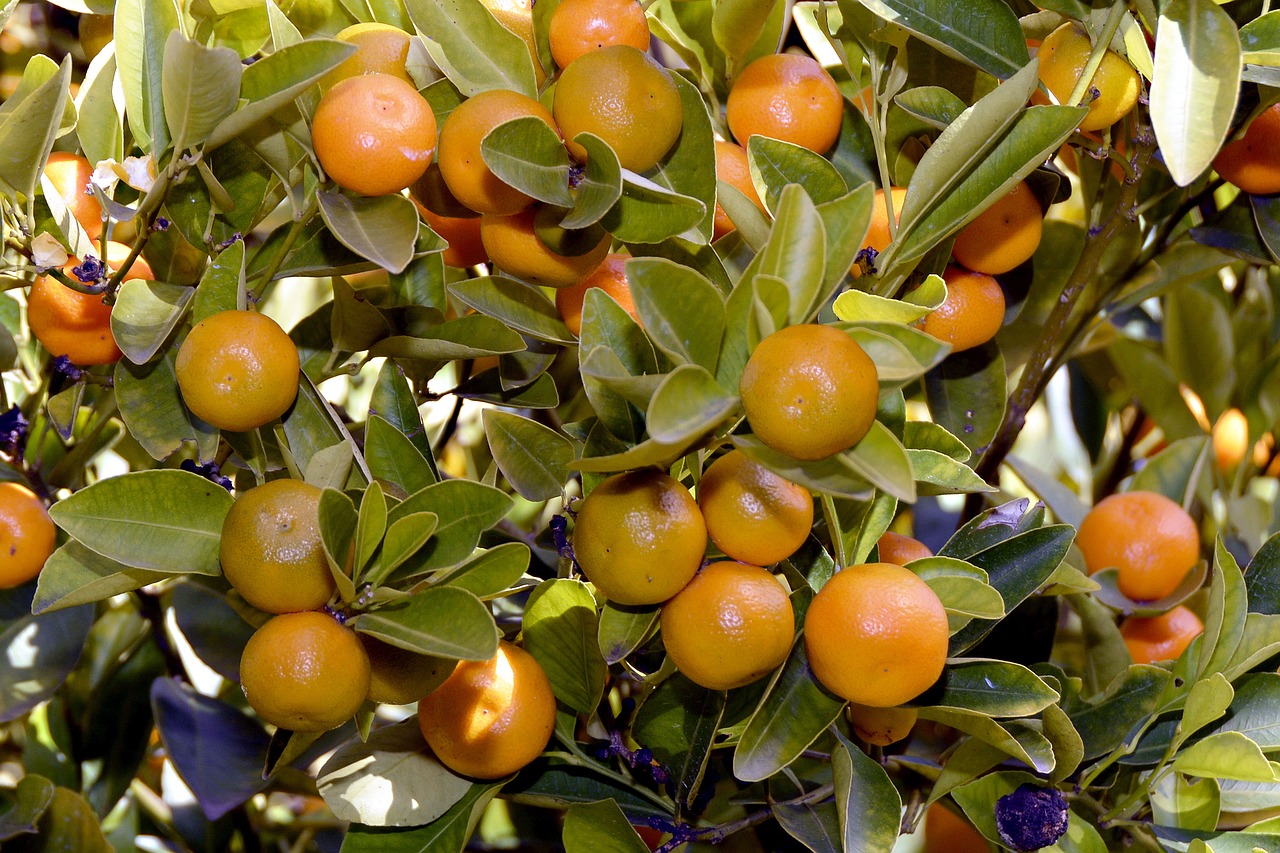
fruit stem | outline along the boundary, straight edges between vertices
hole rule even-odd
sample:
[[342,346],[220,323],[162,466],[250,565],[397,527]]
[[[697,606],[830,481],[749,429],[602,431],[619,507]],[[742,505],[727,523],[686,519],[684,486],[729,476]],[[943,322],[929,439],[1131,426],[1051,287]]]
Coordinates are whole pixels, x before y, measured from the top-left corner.
[[1122,18],[1126,5],[1122,0],[1118,0],[1112,4],[1102,31],[1092,45],[1090,56],[1065,105],[1070,106],[1078,106],[1092,85],[1093,79],[1109,46]]

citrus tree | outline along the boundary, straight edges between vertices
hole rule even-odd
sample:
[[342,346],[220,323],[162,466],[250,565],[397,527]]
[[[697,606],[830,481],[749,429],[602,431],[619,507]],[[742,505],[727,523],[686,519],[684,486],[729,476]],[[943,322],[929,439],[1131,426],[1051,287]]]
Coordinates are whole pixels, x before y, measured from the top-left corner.
[[8,81],[0,111],[0,358],[4,371],[0,448],[0,841],[7,850],[460,851],[473,845],[598,850],[1030,851],[1280,850],[1280,556],[1276,427],[1280,419],[1280,13],[1253,2],[1023,0],[539,0],[119,0],[9,1],[0,13]]

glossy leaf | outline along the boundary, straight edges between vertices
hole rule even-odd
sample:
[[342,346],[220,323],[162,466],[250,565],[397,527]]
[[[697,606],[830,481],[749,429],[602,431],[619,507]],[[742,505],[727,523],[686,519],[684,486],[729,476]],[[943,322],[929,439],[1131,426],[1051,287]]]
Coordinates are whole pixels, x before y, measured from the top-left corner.
[[564,817],[563,842],[566,853],[593,853],[598,850],[604,853],[646,853],[649,848],[631,826],[626,817],[615,801],[608,799],[593,803],[576,804],[569,807]]
[[711,690],[695,684],[680,673],[675,673],[662,682],[648,697],[637,711],[632,730],[637,742],[651,750],[658,761],[670,771],[680,802],[686,807],[690,805],[702,783],[717,731],[721,725],[726,703],[724,691]]
[[240,78],[244,67],[235,51],[225,47],[208,47],[185,37],[181,31],[176,29],[169,33],[164,49],[164,71],[162,83],[165,116],[171,137],[180,149],[195,146],[205,141],[218,124],[235,110],[240,92]]
[[882,766],[841,734],[837,733],[837,744],[832,756],[832,768],[843,838],[843,849],[863,851],[867,853],[889,853],[897,842],[901,808],[901,797]]
[[507,89],[532,97],[537,95],[532,59],[523,40],[500,23],[479,0],[406,0],[406,8],[431,57],[453,84],[468,97],[490,89]]
[[538,660],[547,674],[557,699],[577,711],[590,714],[599,703],[608,671],[595,639],[599,627],[595,600],[585,584],[578,580],[558,579],[543,582],[529,597],[523,617],[523,630],[526,649]]
[[986,0],[960,5],[940,0],[860,0],[864,6],[887,21],[899,25],[941,51],[1002,79],[1010,77],[1028,62],[1026,42],[1016,17],[1006,5],[996,0]]
[[163,345],[183,318],[195,294],[195,289],[158,282],[136,279],[123,282],[117,296],[117,302],[111,312],[110,323],[113,337],[128,359],[138,366],[147,363]]
[[362,613],[349,623],[350,627],[396,646],[418,653],[468,660],[489,660],[497,651],[497,631],[487,607],[472,594],[453,586],[428,589],[370,612]]
[[484,162],[495,175],[509,185],[540,201],[561,207],[573,207],[574,198],[569,189],[570,162],[568,153],[558,134],[543,120],[535,116],[524,116],[504,122],[486,133],[481,143],[481,155]]

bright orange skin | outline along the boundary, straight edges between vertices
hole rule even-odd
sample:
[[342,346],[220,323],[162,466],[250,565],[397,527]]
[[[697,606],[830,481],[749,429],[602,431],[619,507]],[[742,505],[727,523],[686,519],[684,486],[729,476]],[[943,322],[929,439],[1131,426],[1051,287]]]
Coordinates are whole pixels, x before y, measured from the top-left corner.
[[220,543],[220,560],[225,578],[256,609],[275,614],[319,609],[333,596],[336,586],[323,547],[319,523],[320,489],[300,480],[280,479],[253,488],[240,495],[225,518]]
[[445,265],[461,268],[468,268],[485,262],[487,257],[480,234],[481,217],[451,217],[437,214],[418,203],[418,209],[423,218],[436,234],[447,241],[447,247],[441,255]]
[[444,683],[419,701],[418,720],[423,736],[438,759],[456,773],[482,779],[495,779],[514,773],[539,755],[554,729],[556,705],[549,680],[538,661],[525,650],[501,640],[496,656],[487,661],[461,661]]
[[577,58],[590,51],[617,44],[629,45],[641,51],[648,51],[650,36],[644,8],[635,0],[562,0],[553,12],[549,23],[548,36],[551,53],[557,65],[563,69]]
[[1247,418],[1239,408],[1230,408],[1222,413],[1214,425],[1212,432],[1212,439],[1217,467],[1224,473],[1232,471],[1243,461],[1250,448],[1249,441],[1249,426]]
[[795,634],[793,609],[786,591],[778,579],[765,569],[738,562],[722,561],[707,566],[662,608],[662,637],[667,653],[680,671],[696,684],[714,690],[728,690],[754,682],[782,664],[788,656]]
[[1214,168],[1221,177],[1244,192],[1255,195],[1270,195],[1280,192],[1280,104],[1275,104],[1263,111],[1250,125],[1242,137],[1225,145],[1213,162]]
[[843,111],[843,99],[831,75],[811,56],[796,54],[770,54],[751,61],[734,79],[726,104],[726,119],[736,140],[744,146],[752,135],[760,135],[789,142],[822,154],[833,146],[839,134]]
[[[877,189],[874,196],[872,214],[868,230],[863,242],[864,246],[881,253],[889,245],[892,239],[889,228],[888,206],[885,200],[885,193],[883,189]],[[890,187],[890,193],[892,199],[895,223],[900,219],[907,192],[906,188]]]
[[436,120],[428,103],[411,84],[399,78],[385,74],[372,73],[348,78],[337,83],[320,98],[312,124],[312,142],[318,159],[326,174],[342,188],[368,196],[379,196],[401,191],[419,179],[427,169],[435,152],[437,131]]
[[[88,366],[116,363],[122,356],[110,328],[111,306],[104,304],[101,295],[82,294],[47,276],[38,276],[33,283],[28,298],[28,323],[34,336],[54,356],[67,356],[75,365]],[[130,247],[110,241],[107,245],[107,264],[110,269],[117,270],[130,253]],[[153,280],[154,276],[146,261],[138,257],[123,279]],[[72,280],[77,280],[71,270],[81,262],[72,258],[62,269]]]
[[979,831],[964,818],[939,803],[933,803],[926,813],[924,824],[924,842],[923,853],[990,853],[991,847]]
[[265,315],[250,311],[224,311],[206,318],[194,327],[181,346],[176,361],[176,373],[184,402],[197,417],[220,429],[242,432],[257,428],[281,416],[289,409],[297,395],[300,364],[297,347],[275,321]]
[[12,482],[0,483],[0,589],[9,589],[26,583],[37,576],[56,547],[56,529],[42,501],[26,487]]
[[366,634],[356,634],[370,658],[371,674],[367,700],[382,704],[404,705],[416,702],[443,683],[456,667],[458,660],[415,653],[382,641]]
[[634,319],[639,323],[639,317],[625,273],[625,263],[629,256],[609,253],[598,268],[576,284],[557,290],[555,296],[556,307],[569,330],[577,337],[581,332],[583,307],[588,289],[599,288],[609,295]]
[[484,137],[497,126],[513,119],[529,116],[540,118],[551,128],[559,132],[551,113],[538,101],[514,91],[490,90],[469,98],[453,110],[445,120],[440,132],[439,163],[442,176],[451,193],[465,206],[479,213],[505,215],[518,212],[533,203],[533,198],[504,182],[484,163],[481,153],[481,144]]
[[[717,140],[715,144],[716,170],[717,181],[722,181],[737,189],[760,208],[763,213],[767,213],[751,178],[747,152],[742,146],[729,142]],[[718,201],[714,207],[713,222],[713,241],[737,229]]]
[[1176,502],[1154,492],[1134,491],[1110,496],[1097,504],[1085,517],[1079,527],[1076,543],[1084,556],[1090,575],[1106,567],[1118,567],[1118,589],[1134,601],[1156,600],[1173,593],[1200,557],[1200,537],[1195,521]]
[[51,152],[44,170],[64,203],[91,240],[97,241],[103,229],[102,209],[96,197],[87,189],[94,167],[84,156],[66,152]]
[[1196,637],[1203,633],[1203,623],[1195,613],[1183,605],[1179,605],[1164,613],[1153,617],[1129,616],[1121,623],[1120,632],[1135,664],[1148,664],[1177,659]]
[[812,496],[808,490],[784,478],[752,460],[739,450],[733,450],[715,461],[705,472],[698,488],[698,502],[705,519],[709,536],[719,549],[734,560],[758,566],[771,565],[789,557],[804,543],[812,526],[814,513]]
[[995,337],[1002,325],[1005,311],[1005,297],[999,284],[992,276],[973,272],[954,265],[948,267],[942,275],[948,290],[944,303],[923,318],[921,329],[933,337],[952,345],[952,352],[959,352],[982,345]]
[[[1087,93],[1081,104],[1090,110],[1079,126],[1081,131],[1094,131],[1108,127],[1130,112],[1137,102],[1141,87],[1137,71],[1117,53],[1107,49],[1092,80],[1091,87],[1100,93],[1094,99]],[[1065,103],[1083,73],[1092,49],[1087,31],[1077,22],[1066,22],[1043,40],[1038,51],[1040,80],[1059,103]]]
[[496,266],[504,272],[537,284],[558,288],[574,286],[593,272],[607,257],[611,239],[606,232],[598,244],[582,255],[560,255],[548,248],[539,238],[535,230],[536,208],[529,208],[507,216],[487,215],[481,217],[480,232],[485,251]]
[[911,537],[886,531],[877,542],[878,553],[880,561],[905,566],[908,562],[933,556],[933,552],[920,541]]
[[406,68],[411,36],[405,31],[391,25],[373,22],[354,24],[338,32],[334,39],[357,45],[357,51],[329,72],[321,81],[322,88],[327,89],[347,78],[372,73],[381,73],[396,77],[417,87]]
[[941,676],[947,656],[949,631],[946,613],[939,598],[926,583],[908,569],[887,562],[853,566],[836,572],[812,600],[805,619],[805,647],[814,676],[831,692],[858,704],[881,708],[902,705],[927,689]]
[[256,631],[245,646],[240,665],[241,684],[249,704],[264,721],[281,728],[303,732],[321,732],[337,727],[353,716],[361,707],[369,688],[370,666],[366,652],[355,634],[323,611],[306,611],[275,616]]
[[856,342],[836,328],[815,324],[803,324],[783,328],[762,340],[748,359],[740,381],[740,395],[753,433],[769,447],[800,460],[820,460],[853,446],[868,432],[875,419],[879,391],[875,365]]
[[695,575],[702,562],[707,537],[704,519],[694,499],[679,481],[653,468],[615,474],[594,488],[580,506],[573,535],[574,556],[585,575],[609,600],[621,605],[649,605],[664,602],[681,590]]
[[993,275],[1008,272],[1031,258],[1039,245],[1042,235],[1044,214],[1034,193],[1025,182],[1020,182],[1011,191],[980,214],[957,234],[953,248],[953,256],[956,261],[972,271]]
[[877,708],[851,703],[846,707],[846,716],[859,738],[867,743],[884,747],[900,741],[909,736],[918,718],[918,712],[915,708],[901,707]]

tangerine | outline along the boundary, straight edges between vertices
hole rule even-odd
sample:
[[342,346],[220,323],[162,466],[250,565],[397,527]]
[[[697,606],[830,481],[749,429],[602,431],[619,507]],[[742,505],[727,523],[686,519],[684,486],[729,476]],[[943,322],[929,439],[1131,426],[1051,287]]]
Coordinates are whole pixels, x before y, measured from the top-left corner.
[[991,847],[983,835],[965,818],[936,801],[926,812],[924,824],[924,853],[989,853]]
[[[66,152],[52,152],[49,156],[43,171],[53,185],[64,205],[81,226],[92,241],[98,241],[104,227],[102,207],[89,188],[94,166],[82,155]],[[105,17],[110,21],[112,16],[91,16]]]
[[648,51],[650,36],[644,8],[635,0],[562,0],[553,11],[548,26],[548,37],[551,54],[559,68],[565,68],[579,57],[591,51],[618,44],[629,45],[641,51]]
[[945,270],[942,276],[947,286],[947,294],[944,302],[924,317],[921,324],[922,330],[933,337],[951,345],[954,353],[980,346],[994,338],[1003,324],[1005,309],[1004,293],[996,279],[989,275],[974,272],[952,265]]
[[529,208],[509,215],[485,215],[481,217],[480,230],[483,247],[491,260],[502,271],[537,284],[558,288],[577,284],[599,267],[607,257],[610,245],[610,235],[602,230],[598,239],[591,229],[569,231],[552,224],[547,228],[550,233],[561,238],[565,253],[559,253],[544,243],[538,227],[538,219],[541,209],[554,214],[555,208]]
[[9,589],[26,583],[37,576],[56,547],[57,531],[42,501],[29,489],[16,482],[0,483],[0,589]]
[[908,562],[933,556],[933,552],[918,539],[887,531],[876,541],[880,561],[905,566]]
[[1150,617],[1129,616],[1121,622],[1120,633],[1135,664],[1148,664],[1177,659],[1196,637],[1203,633],[1204,625],[1195,613],[1183,605],[1179,605],[1162,614]]
[[1280,102],[1267,108],[1254,119],[1242,137],[1225,145],[1214,160],[1213,166],[1222,178],[1246,193],[1254,195],[1270,195],[1280,192],[1280,146],[1276,145],[1280,137]]
[[1179,504],[1162,495],[1147,491],[1132,491],[1107,497],[1094,506],[1079,525],[1076,543],[1083,555],[1090,575],[1106,567],[1118,568],[1118,587],[1123,594],[1136,601],[1156,600],[1172,594],[1195,565],[1200,555],[1199,531],[1193,519]]
[[[715,143],[715,163],[717,180],[725,183],[740,191],[767,216],[767,212],[756,190],[750,172],[748,155],[743,147],[734,143],[718,140]],[[717,200],[714,210],[713,221],[713,240],[718,240],[726,234],[736,230],[736,226]]]
[[[1137,71],[1117,53],[1107,49],[1089,85],[1093,98],[1087,100],[1088,113],[1079,125],[1080,131],[1094,131],[1108,127],[1130,112],[1138,101],[1141,85]],[[1078,22],[1068,21],[1057,28],[1043,40],[1038,50],[1040,82],[1051,92],[1058,103],[1066,102],[1084,71],[1092,51],[1092,44],[1087,30]]]
[[952,252],[955,260],[972,271],[992,275],[1008,272],[1031,258],[1039,246],[1043,229],[1043,212],[1035,194],[1026,182],[1020,182],[1009,193],[997,200],[957,233]]
[[833,146],[839,134],[843,116],[843,98],[833,78],[816,60],[807,55],[784,53],[767,55],[756,59],[744,67],[733,82],[726,102],[726,118],[731,131],[739,143],[745,145],[752,135],[760,135],[799,145],[817,153],[824,153]]
[[346,78],[373,73],[386,74],[400,79],[416,88],[416,83],[406,70],[411,37],[409,33],[392,25],[376,22],[363,22],[351,25],[338,32],[333,38],[358,46],[356,51],[321,79],[321,86],[325,91]]
[[1249,424],[1247,418],[1241,410],[1233,407],[1224,411],[1214,424],[1211,435],[1217,465],[1220,471],[1226,473],[1234,470],[1244,459],[1250,449],[1249,440]]
[[734,560],[758,566],[772,565],[792,555],[808,537],[814,518],[813,499],[809,491],[777,474],[735,449],[717,459],[705,472],[698,486],[698,502],[705,520],[709,536],[719,549]]
[[626,255],[610,253],[599,266],[578,283],[557,290],[555,296],[556,307],[567,327],[576,337],[581,334],[583,308],[587,292],[592,288],[598,288],[609,295],[634,319],[639,323],[639,317],[625,272]]
[[868,744],[885,747],[902,740],[909,736],[918,718],[917,709],[899,706],[885,708],[873,707],[850,703],[846,709],[846,716],[858,737]]

